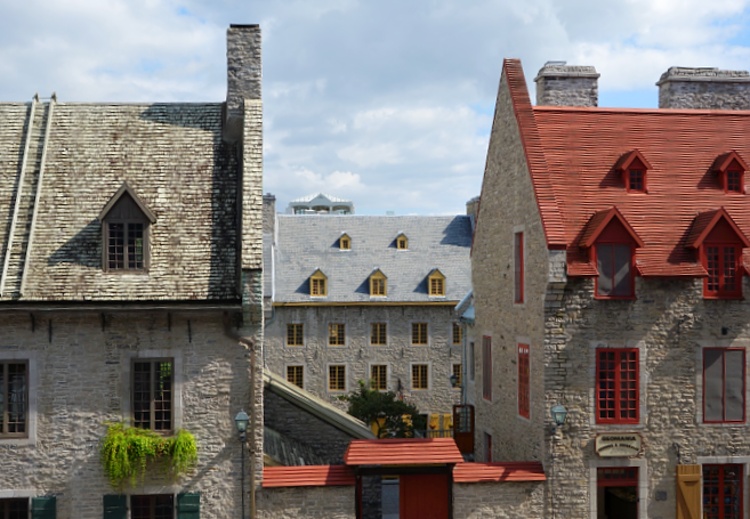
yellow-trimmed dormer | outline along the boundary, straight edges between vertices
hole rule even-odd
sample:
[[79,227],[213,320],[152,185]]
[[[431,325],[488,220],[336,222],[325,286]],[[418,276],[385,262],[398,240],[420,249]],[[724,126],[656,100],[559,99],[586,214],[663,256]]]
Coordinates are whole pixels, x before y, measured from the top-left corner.
[[444,297],[446,294],[446,280],[445,276],[441,273],[439,269],[434,269],[428,276],[428,292],[429,296]]
[[310,277],[309,283],[310,289],[310,297],[326,297],[328,292],[327,287],[328,285],[327,280],[327,276],[318,268]]
[[402,232],[397,235],[395,242],[396,244],[396,248],[399,250],[407,250],[408,248],[408,237]]
[[370,295],[372,297],[383,297],[387,296],[387,278],[381,270],[376,268],[369,277]]
[[347,233],[342,233],[339,239],[339,249],[343,251],[346,250],[351,250],[352,241],[350,237]]

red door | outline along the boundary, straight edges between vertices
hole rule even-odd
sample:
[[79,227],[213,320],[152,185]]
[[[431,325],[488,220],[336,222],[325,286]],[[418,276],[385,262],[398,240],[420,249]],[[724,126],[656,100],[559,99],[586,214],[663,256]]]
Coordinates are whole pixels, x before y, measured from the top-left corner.
[[400,475],[399,480],[400,494],[399,498],[400,504],[400,519],[449,519],[449,502],[450,482],[448,474],[420,474],[418,475]]

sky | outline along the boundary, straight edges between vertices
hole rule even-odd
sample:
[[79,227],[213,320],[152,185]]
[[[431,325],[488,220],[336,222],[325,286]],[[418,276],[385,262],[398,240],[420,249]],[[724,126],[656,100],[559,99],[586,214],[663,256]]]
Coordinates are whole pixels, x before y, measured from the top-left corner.
[[354,201],[357,214],[464,214],[466,201],[479,195],[503,58],[521,58],[532,101],[535,75],[547,60],[595,66],[599,74],[599,106],[656,107],[657,81],[669,66],[712,67],[735,70],[750,70],[750,0],[89,0],[0,0],[0,101],[30,101],[36,91],[43,98],[56,91],[58,102],[222,102],[226,96],[226,30],[230,24],[260,24],[263,41],[264,191],[277,197],[277,209],[283,211],[291,200],[320,192]]

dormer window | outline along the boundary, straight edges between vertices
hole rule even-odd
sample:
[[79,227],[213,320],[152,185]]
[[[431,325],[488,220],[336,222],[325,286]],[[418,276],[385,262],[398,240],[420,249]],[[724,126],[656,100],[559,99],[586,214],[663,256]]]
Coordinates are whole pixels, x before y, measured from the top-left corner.
[[383,297],[387,295],[387,278],[380,269],[376,269],[371,275],[369,279],[370,285],[370,297]]
[[585,229],[580,243],[583,248],[589,249],[592,263],[596,266],[597,276],[595,283],[595,298],[600,299],[633,299],[635,295],[635,249],[644,245],[642,241],[619,211],[614,207],[608,210],[601,211],[593,215]]
[[718,176],[721,186],[725,193],[745,194],[745,189],[744,174],[748,168],[744,160],[734,151],[732,151],[721,155],[715,160],[711,168],[714,173]]
[[408,240],[407,236],[403,233],[401,233],[397,236],[396,241],[396,248],[399,250],[407,250],[408,248]]
[[446,294],[445,286],[446,284],[445,282],[446,278],[438,269],[434,269],[428,276],[428,292],[430,296],[444,297]]
[[348,234],[344,233],[343,233],[339,239],[339,249],[343,251],[344,250],[350,250],[351,248],[351,239]]
[[622,175],[627,192],[632,193],[647,193],[647,171],[652,168],[648,162],[638,150],[632,150],[621,157],[614,168]]
[[103,248],[103,268],[107,271],[138,272],[148,271],[149,265],[149,235],[150,225],[156,221],[155,216],[125,182],[105,206],[99,215],[99,219],[102,224]]
[[701,264],[707,273],[704,279],[703,296],[707,299],[740,299],[742,295],[742,254],[743,248],[750,247],[750,242],[729,215],[723,207],[717,210],[704,212],[696,216],[687,239],[687,246],[697,250]]
[[327,296],[327,276],[318,268],[310,277],[310,296],[315,297],[323,297]]

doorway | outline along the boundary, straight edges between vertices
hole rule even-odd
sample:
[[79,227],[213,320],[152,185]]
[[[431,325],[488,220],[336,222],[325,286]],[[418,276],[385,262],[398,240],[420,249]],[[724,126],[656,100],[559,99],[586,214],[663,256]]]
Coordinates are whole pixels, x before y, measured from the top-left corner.
[[638,519],[638,467],[599,467],[597,471],[597,519]]

